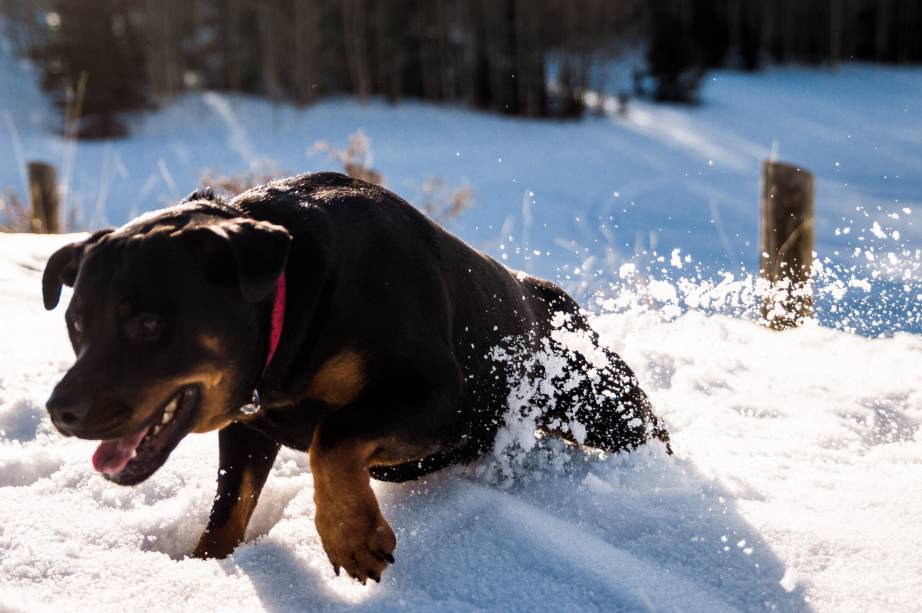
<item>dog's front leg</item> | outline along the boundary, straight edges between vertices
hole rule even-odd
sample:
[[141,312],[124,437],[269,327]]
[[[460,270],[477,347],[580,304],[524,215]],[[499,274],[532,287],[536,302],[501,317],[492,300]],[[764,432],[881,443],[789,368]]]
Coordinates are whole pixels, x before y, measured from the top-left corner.
[[241,423],[233,423],[219,432],[220,466],[218,480],[218,488],[208,525],[191,556],[198,558],[223,558],[230,554],[243,539],[249,521],[279,449],[279,445],[261,433]]
[[374,395],[338,409],[323,418],[315,429],[309,452],[316,510],[315,523],[324,548],[337,574],[340,568],[363,583],[369,578],[378,581],[387,565],[394,562],[395,534],[383,516],[370,484],[369,467],[399,464],[419,459],[457,445],[462,438],[467,419],[456,404],[464,381],[460,368],[449,351],[430,353],[416,352],[416,368],[405,367],[402,373],[387,373],[388,385]]
[[388,564],[394,562],[393,553],[396,543],[395,535],[381,513],[378,502],[371,488],[368,466],[376,444],[350,438],[326,437],[322,424],[317,431],[310,449],[310,463],[314,481],[315,523],[324,548],[336,573],[342,568],[351,576],[364,584],[367,578],[380,581],[381,574]]

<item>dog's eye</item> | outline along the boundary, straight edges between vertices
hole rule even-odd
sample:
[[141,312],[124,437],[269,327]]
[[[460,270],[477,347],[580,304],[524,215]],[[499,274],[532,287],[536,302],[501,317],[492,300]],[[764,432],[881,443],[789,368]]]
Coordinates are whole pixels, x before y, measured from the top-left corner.
[[73,319],[72,324],[74,331],[79,334],[83,332],[83,323],[81,319],[77,318]]
[[138,340],[147,341],[155,340],[161,333],[163,325],[161,319],[155,315],[148,313],[138,315],[136,322],[135,331],[135,335]]

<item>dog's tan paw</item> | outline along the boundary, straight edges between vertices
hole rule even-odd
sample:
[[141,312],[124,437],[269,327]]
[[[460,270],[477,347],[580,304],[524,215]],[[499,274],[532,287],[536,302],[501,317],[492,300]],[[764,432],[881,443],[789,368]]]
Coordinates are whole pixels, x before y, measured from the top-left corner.
[[316,523],[322,544],[337,575],[341,568],[364,585],[367,579],[380,581],[382,573],[388,565],[394,562],[393,552],[396,545],[396,538],[392,529],[380,513],[361,515],[338,514],[330,516],[318,512]]

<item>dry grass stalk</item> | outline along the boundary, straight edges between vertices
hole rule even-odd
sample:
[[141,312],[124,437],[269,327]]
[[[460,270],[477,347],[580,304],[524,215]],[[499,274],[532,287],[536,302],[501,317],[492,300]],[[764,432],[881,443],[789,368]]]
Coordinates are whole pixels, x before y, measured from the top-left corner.
[[384,182],[383,175],[371,167],[372,159],[370,141],[363,131],[359,130],[349,135],[346,147],[342,149],[326,141],[317,141],[309,152],[325,152],[334,160],[342,165],[346,174],[357,179],[383,186]]
[[0,232],[29,232],[33,231],[28,210],[11,189],[6,189],[0,196]]
[[235,196],[249,189],[286,176],[285,173],[279,172],[262,173],[252,172],[246,172],[235,175],[222,175],[210,170],[204,173],[200,181],[200,187],[211,187],[216,192],[229,197]]
[[462,185],[453,189],[447,187],[444,180],[438,177],[433,177],[424,181],[419,190],[422,196],[420,206],[433,220],[442,225],[446,224],[459,218],[463,212],[470,208],[477,196],[470,185]]

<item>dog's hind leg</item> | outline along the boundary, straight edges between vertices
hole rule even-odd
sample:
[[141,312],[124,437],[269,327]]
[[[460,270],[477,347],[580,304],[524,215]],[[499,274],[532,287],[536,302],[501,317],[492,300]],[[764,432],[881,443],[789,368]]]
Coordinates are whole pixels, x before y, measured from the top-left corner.
[[587,397],[580,398],[573,408],[574,420],[585,428],[584,444],[614,453],[625,449],[631,450],[652,439],[660,440],[665,444],[668,452],[672,454],[668,433],[655,413],[649,400],[629,366],[614,352],[601,346],[609,365],[597,370],[598,381],[593,381]]
[[219,432],[219,464],[218,489],[210,516],[209,523],[191,556],[198,558],[225,558],[243,540],[246,528],[279,449],[279,445],[261,433],[241,423],[233,423]]
[[[629,366],[614,352],[601,345],[598,334],[593,330],[580,306],[560,288],[551,282],[526,276],[521,283],[531,295],[533,307],[543,325],[538,330],[548,343],[544,346],[556,357],[566,356],[568,376],[572,375],[574,384],[567,383],[567,389],[543,417],[542,430],[547,434],[614,453],[626,449],[633,449],[652,438],[663,441],[669,450],[668,434],[655,414],[647,397]],[[591,364],[580,350],[589,342],[591,353],[604,352],[603,365]],[[573,338],[576,350],[563,346],[566,338]],[[571,421],[576,429],[586,430],[582,432],[571,430]]]
[[554,355],[567,357],[568,388],[556,398],[557,402],[544,417],[543,430],[549,434],[613,453],[634,449],[652,439],[660,440],[665,444],[668,452],[672,454],[667,431],[655,413],[649,400],[631,369],[618,354],[600,344],[599,338],[580,314],[574,314],[568,330],[583,335],[580,342],[589,341],[596,356],[591,365],[585,354],[564,348],[557,340],[551,340],[548,345]]

